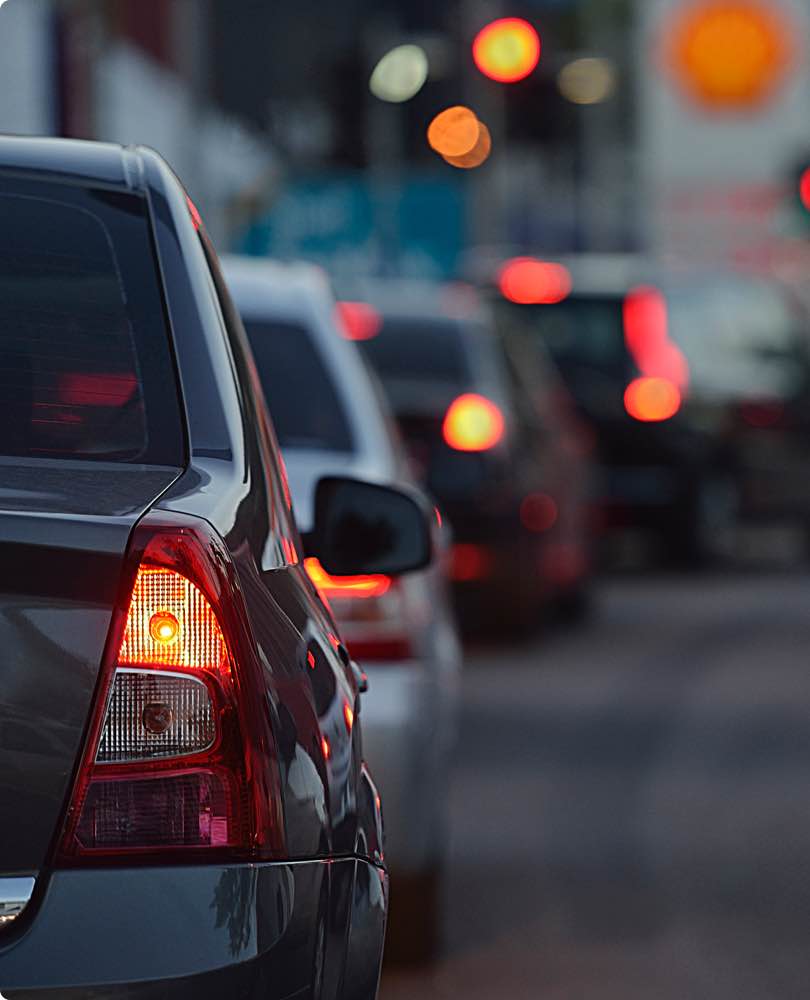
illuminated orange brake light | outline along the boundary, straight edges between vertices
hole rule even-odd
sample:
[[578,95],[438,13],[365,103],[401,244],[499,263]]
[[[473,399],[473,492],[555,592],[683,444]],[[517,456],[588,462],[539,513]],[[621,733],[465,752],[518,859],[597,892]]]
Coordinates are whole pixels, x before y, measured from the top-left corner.
[[146,565],[139,568],[131,599],[123,638],[118,657],[118,665],[126,665],[207,670],[216,673],[227,673],[229,669],[228,651],[222,631],[212,608],[198,587],[176,570]]
[[444,418],[443,429],[444,440],[452,449],[468,452],[477,452],[491,449],[502,440],[505,432],[505,423],[503,415],[498,406],[490,400],[478,394],[469,393],[459,397],[451,404]]
[[634,380],[626,389],[624,399],[626,410],[631,417],[642,422],[659,422],[667,420],[676,415],[680,408],[682,400],[681,393],[677,385],[665,378],[643,377]]
[[321,594],[328,599],[337,598],[365,598],[380,597],[389,591],[392,582],[390,577],[383,575],[333,577],[322,567],[318,559],[314,557],[310,557],[304,560],[305,568],[311,580]]

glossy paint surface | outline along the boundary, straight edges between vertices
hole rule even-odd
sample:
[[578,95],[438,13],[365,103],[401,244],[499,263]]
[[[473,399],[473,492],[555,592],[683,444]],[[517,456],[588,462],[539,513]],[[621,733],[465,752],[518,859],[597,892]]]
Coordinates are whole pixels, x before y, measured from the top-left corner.
[[[0,836],[0,873],[9,866],[12,844],[23,864],[40,872],[33,901],[11,930],[0,933],[0,990],[30,989],[109,996],[113,982],[116,996],[165,996],[169,977],[172,996],[374,996],[386,914],[387,882],[382,866],[381,823],[376,791],[361,766],[359,730],[346,720],[358,715],[358,693],[351,665],[332,620],[305,573],[277,451],[240,321],[233,309],[206,238],[195,231],[181,186],[155,154],[117,152],[127,183],[143,186],[150,204],[186,424],[188,466],[156,483],[141,475],[142,495],[135,497],[110,484],[105,505],[102,490],[88,488],[86,508],[68,515],[70,488],[52,494],[49,514],[18,512],[0,515],[0,539],[25,544],[32,580],[23,588],[12,573],[3,582],[0,627],[6,628],[4,647],[14,649],[15,721],[22,726],[26,753],[36,724],[51,749],[41,762],[29,760],[12,744],[4,761],[25,780],[41,765],[42,779],[33,787],[50,811],[36,850],[26,850],[29,811]],[[144,509],[204,519],[217,532],[234,567],[265,683],[255,695],[264,701],[278,761],[284,822],[279,861],[268,865],[48,871],[46,856],[80,747],[131,528]],[[16,160],[58,173],[60,144],[34,142],[24,153],[15,145]],[[87,170],[95,178],[100,155],[112,184],[114,154],[92,147]],[[59,527],[59,561],[52,562],[44,539]],[[76,580],[91,563],[98,567],[77,599]],[[34,679],[23,672],[34,651],[43,659]],[[2,816],[13,815],[16,803],[1,801]],[[72,145],[69,158],[75,181],[77,151]]]
[[59,825],[94,692],[111,616],[118,594],[124,555],[132,525],[180,472],[116,465],[80,469],[77,463],[0,461],[0,776],[0,874],[37,872],[45,863],[50,844]]

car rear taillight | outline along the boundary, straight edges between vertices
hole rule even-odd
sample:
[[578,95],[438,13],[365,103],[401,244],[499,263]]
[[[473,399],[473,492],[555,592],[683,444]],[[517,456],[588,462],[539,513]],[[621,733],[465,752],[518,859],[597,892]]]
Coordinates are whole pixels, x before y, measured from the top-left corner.
[[311,557],[305,560],[305,568],[310,578],[323,597],[328,600],[345,597],[362,598],[369,598],[382,596],[390,589],[392,581],[390,576],[379,574],[375,575],[335,577],[326,572],[317,558]]
[[327,573],[316,558],[307,558],[305,567],[312,581],[333,612],[351,655],[359,661],[399,661],[412,658],[414,654],[412,636],[422,620],[417,592],[421,586],[418,582],[381,575],[349,577],[336,577]]
[[204,521],[149,515],[133,535],[126,593],[112,623],[95,709],[56,859],[57,866],[138,857],[152,861],[183,856],[210,858],[212,850],[247,859],[278,856],[282,841],[278,777],[268,721],[261,709],[263,685],[233,565],[222,541]]
[[383,325],[383,321],[380,313],[369,304],[362,302],[341,301],[337,303],[336,312],[339,328],[346,340],[363,341],[372,339],[380,333]]
[[505,432],[505,422],[501,410],[494,402],[478,394],[468,393],[456,398],[448,409],[443,422],[443,437],[448,446],[458,451],[471,452],[487,451],[501,442]]
[[642,377],[632,381],[625,391],[624,403],[627,413],[636,420],[647,423],[663,422],[675,416],[681,408],[682,399],[679,387],[667,379],[654,377]]

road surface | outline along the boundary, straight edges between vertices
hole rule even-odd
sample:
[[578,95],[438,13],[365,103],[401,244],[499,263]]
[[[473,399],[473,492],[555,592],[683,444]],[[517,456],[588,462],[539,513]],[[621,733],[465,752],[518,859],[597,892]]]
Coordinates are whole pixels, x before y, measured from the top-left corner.
[[591,1000],[748,1000],[805,1000],[810,989],[810,578],[796,573],[708,578],[620,578],[602,586],[596,615],[586,626],[545,635],[521,648],[475,652],[466,675],[461,735],[452,794],[452,845],[446,892],[444,956],[431,972],[387,971],[381,1000],[498,1000]]

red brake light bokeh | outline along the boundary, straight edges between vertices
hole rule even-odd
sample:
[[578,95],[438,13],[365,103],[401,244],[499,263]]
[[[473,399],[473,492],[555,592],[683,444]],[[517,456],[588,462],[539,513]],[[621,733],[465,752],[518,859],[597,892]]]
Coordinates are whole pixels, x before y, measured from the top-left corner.
[[799,186],[799,196],[802,204],[805,209],[810,212],[810,166],[801,175]]
[[470,393],[458,397],[451,405],[446,413],[443,425],[443,434],[445,442],[452,448],[459,451],[472,452],[486,451],[496,446],[503,438],[505,431],[505,422],[502,412],[494,402],[478,394]]
[[340,327],[345,339],[356,341],[362,341],[372,339],[378,335],[382,327],[382,317],[369,303],[344,301],[337,304],[337,310]]
[[482,579],[489,575],[493,564],[492,554],[485,546],[471,543],[457,543],[452,546],[449,563],[449,577],[456,582],[470,582]]
[[666,380],[681,390],[685,389],[689,381],[688,362],[680,349],[670,338],[667,300],[660,290],[651,286],[641,286],[630,291],[625,299],[623,314],[625,342],[635,364],[642,376]]
[[520,257],[507,262],[502,267],[498,276],[499,288],[504,297],[517,304],[556,304],[565,300],[572,292],[572,279],[568,270],[560,264],[542,261],[528,257]]
[[552,497],[544,493],[534,493],[525,497],[520,506],[520,516],[521,522],[526,529],[535,533],[543,533],[550,530],[558,520],[559,512],[557,504]]

